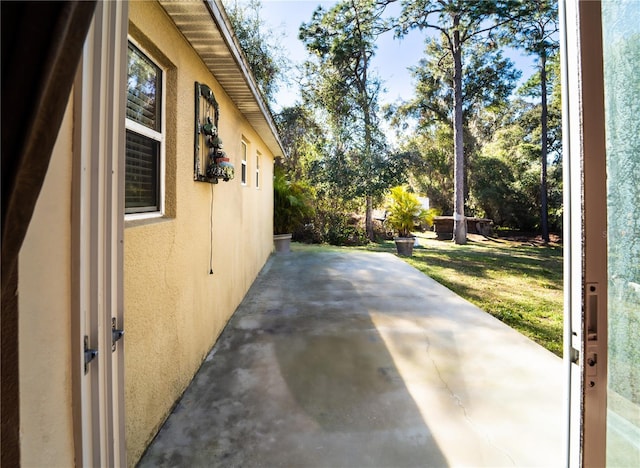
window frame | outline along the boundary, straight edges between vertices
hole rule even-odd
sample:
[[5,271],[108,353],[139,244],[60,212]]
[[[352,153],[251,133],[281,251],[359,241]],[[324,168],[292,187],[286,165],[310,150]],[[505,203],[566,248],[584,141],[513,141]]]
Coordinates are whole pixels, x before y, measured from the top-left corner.
[[255,166],[255,179],[256,189],[260,189],[260,168],[261,154],[258,150],[256,153]]
[[[155,130],[128,118],[125,111],[125,132],[130,131],[134,133],[153,140],[159,142],[158,181],[158,209],[156,210],[127,212],[125,206],[125,220],[136,220],[163,217],[165,213],[165,197],[166,193],[165,189],[166,169],[166,93],[167,69],[144,48],[140,43],[130,36],[128,36],[127,51],[128,54],[128,44],[132,45],[160,70],[162,74],[161,79],[160,99],[161,103],[159,107],[160,117],[160,131]],[[126,152],[125,154],[125,168],[126,166]]]
[[241,186],[248,186],[248,168],[247,159],[248,147],[249,145],[247,141],[243,138],[241,141]]

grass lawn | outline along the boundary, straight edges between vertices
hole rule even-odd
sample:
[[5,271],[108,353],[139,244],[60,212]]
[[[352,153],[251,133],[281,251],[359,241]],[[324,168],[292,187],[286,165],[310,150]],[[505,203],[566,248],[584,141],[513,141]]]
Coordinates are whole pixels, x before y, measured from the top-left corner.
[[[420,247],[415,248],[411,258],[400,258],[474,304],[535,341],[557,355],[562,357],[563,339],[563,309],[562,246],[557,244],[543,245],[503,239],[488,239],[470,234],[468,243],[462,246],[456,245],[451,241],[438,241],[433,233],[419,234]],[[371,244],[363,249],[396,253],[393,240],[377,244]]]

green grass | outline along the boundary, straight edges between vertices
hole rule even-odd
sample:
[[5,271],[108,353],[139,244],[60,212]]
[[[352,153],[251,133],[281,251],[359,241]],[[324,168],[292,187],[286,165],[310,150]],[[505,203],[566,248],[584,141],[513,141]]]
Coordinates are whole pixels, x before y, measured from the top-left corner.
[[[547,246],[497,239],[489,239],[470,235],[467,245],[456,245],[450,241],[438,241],[431,232],[420,236],[421,247],[414,249],[413,257],[402,259],[411,265],[513,328],[527,336],[557,355],[562,356],[563,340],[563,318],[562,247],[555,244]],[[365,250],[395,252],[393,240],[360,248]]]

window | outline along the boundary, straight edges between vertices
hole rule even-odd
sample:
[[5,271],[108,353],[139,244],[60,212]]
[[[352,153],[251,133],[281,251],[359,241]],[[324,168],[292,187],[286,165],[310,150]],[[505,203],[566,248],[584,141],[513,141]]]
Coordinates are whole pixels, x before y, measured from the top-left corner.
[[137,47],[130,42],[128,46],[128,65],[126,115],[125,125],[126,129],[125,197],[125,213],[163,213],[163,201],[164,183],[162,175],[164,171],[163,98],[163,71]]
[[255,179],[256,189],[260,188],[260,156],[261,156],[259,152],[258,151],[256,155],[255,172]]
[[247,143],[243,140],[241,143],[241,184],[243,185],[247,185]]

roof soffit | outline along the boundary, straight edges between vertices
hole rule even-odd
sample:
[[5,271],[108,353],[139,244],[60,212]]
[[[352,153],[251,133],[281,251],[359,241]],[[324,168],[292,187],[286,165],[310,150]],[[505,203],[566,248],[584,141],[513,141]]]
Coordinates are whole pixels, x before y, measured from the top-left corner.
[[232,29],[230,21],[225,12],[220,0],[183,1],[177,0],[158,0],[161,5],[225,91],[263,140],[274,156],[283,155],[284,151],[271,114],[260,92]]

